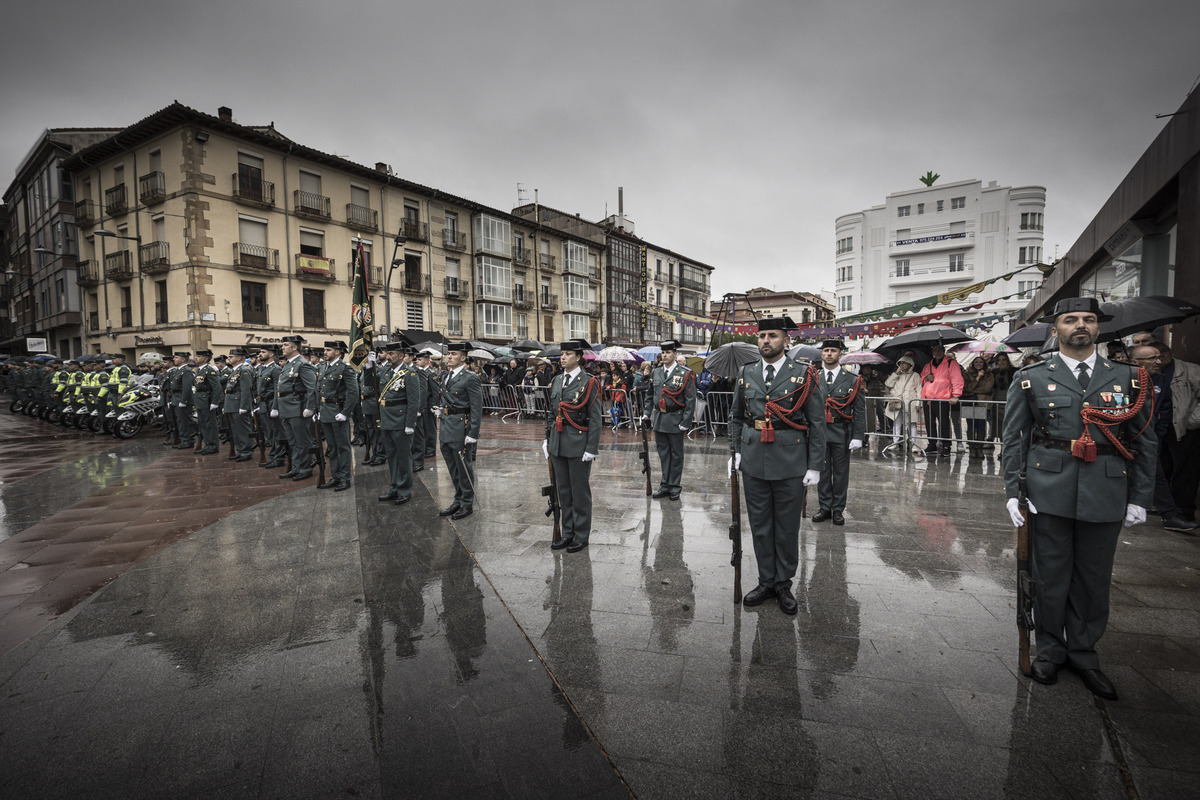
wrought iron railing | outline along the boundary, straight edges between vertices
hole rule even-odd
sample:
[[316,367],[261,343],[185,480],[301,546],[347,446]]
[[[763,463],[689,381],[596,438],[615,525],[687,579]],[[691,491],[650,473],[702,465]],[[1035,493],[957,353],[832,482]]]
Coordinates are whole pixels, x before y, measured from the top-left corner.
[[279,273],[279,250],[247,243],[237,242],[233,244],[233,263],[235,267],[244,271]]
[[346,214],[347,224],[358,229],[371,231],[373,232],[378,230],[378,211],[362,206],[350,203],[346,204]]
[[166,194],[165,187],[165,175],[160,171],[154,171],[139,178],[139,197],[143,203],[150,204],[161,202],[165,199]]
[[107,214],[112,215],[121,214],[127,212],[128,208],[128,202],[125,184],[120,184],[105,190],[105,210]]
[[318,194],[294,189],[293,198],[293,209],[296,214],[320,218],[327,220],[331,218],[331,198]]

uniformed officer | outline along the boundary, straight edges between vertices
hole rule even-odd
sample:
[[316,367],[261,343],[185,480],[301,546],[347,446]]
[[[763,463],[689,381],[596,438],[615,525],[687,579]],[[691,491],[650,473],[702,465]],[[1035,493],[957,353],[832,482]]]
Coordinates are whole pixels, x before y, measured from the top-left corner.
[[693,419],[697,387],[694,373],[687,366],[676,363],[676,354],[682,345],[676,340],[666,340],[661,345],[661,365],[655,368],[652,374],[650,391],[646,393],[646,402],[642,420],[650,419],[660,463],[660,485],[652,495],[654,499],[666,497],[678,501],[681,491],[684,439]]
[[1094,297],[1061,299],[1043,322],[1050,322],[1060,350],[1046,361],[1024,366],[1016,373],[1007,393],[1002,456],[1008,510],[1015,526],[1025,522],[1019,508],[1019,475],[1027,474],[1032,572],[1036,583],[1034,605],[1037,658],[1031,665],[1034,681],[1053,685],[1062,666],[1078,673],[1088,690],[1102,698],[1117,700],[1116,688],[1100,669],[1095,647],[1107,625],[1112,567],[1122,520],[1126,527],[1145,522],[1145,510],[1153,498],[1157,442],[1152,422],[1153,394],[1145,369],[1098,357],[1095,346],[1100,323],[1107,320]]
[[801,521],[801,508],[806,487],[817,485],[825,455],[825,428],[824,407],[815,371],[786,358],[787,331],[796,327],[789,317],[760,320],[758,328],[759,360],[740,369],[728,420],[731,449],[730,469],[740,469],[758,571],[758,585],[744,596],[743,604],[748,607],[756,606],[776,596],[782,611],[795,615],[798,606],[790,588],[799,560],[798,534]]
[[317,392],[320,398],[317,414],[323,436],[328,445],[330,476],[326,482],[319,485],[320,489],[331,488],[339,492],[350,488],[352,456],[352,447],[350,443],[350,419],[359,403],[358,373],[343,359],[349,345],[339,340],[325,341],[324,362],[319,369],[317,380]]
[[448,469],[455,488],[454,502],[438,513],[456,520],[471,515],[475,497],[475,476],[474,467],[476,448],[482,422],[482,384],[477,374],[465,368],[469,344],[463,342],[449,344],[446,358],[449,371],[442,383],[439,439],[442,458]]
[[436,454],[438,436],[437,429],[437,417],[432,410],[441,404],[440,387],[437,370],[433,368],[430,352],[417,352],[414,357],[415,365],[428,379],[424,386],[430,393],[424,400],[422,412],[422,421],[424,428],[424,451],[422,455],[422,460],[435,458]]
[[[383,344],[376,347],[376,359],[375,363],[376,371],[375,379],[380,391],[386,386],[393,370],[393,366],[386,353],[387,344]],[[381,465],[387,463],[387,457],[389,438],[383,435],[378,435],[373,456],[369,461],[364,463],[371,466]],[[376,430],[382,431],[381,427]]]
[[826,437],[825,460],[818,489],[820,508],[811,518],[815,524],[832,518],[834,525],[844,525],[844,513],[849,485],[850,452],[861,449],[865,432],[865,390],[862,379],[848,368],[840,366],[839,362],[845,348],[840,340],[827,340],[822,343],[818,386],[825,409]]
[[219,437],[216,412],[223,401],[221,391],[219,370],[211,364],[212,350],[196,350],[195,358],[198,363],[195,372],[193,390],[193,404],[195,408],[200,437],[203,441],[203,448],[197,452],[202,455],[209,455],[219,452]]
[[123,352],[117,352],[112,355],[113,366],[110,370],[108,392],[109,410],[116,411],[119,415],[120,407],[120,400],[128,389],[133,377],[133,370],[126,362],[126,358]]
[[235,454],[230,457],[240,462],[249,460],[253,457],[254,442],[252,436],[252,412],[254,405],[253,395],[255,379],[254,371],[246,361],[248,350],[237,346],[230,351],[229,360],[232,364],[225,390],[222,412],[230,421],[231,433]]
[[179,444],[175,445],[175,449],[192,449],[195,443],[196,431],[191,416],[191,412],[193,396],[194,372],[189,361],[191,354],[185,350],[172,354],[176,370],[172,377],[171,392],[175,408],[176,424],[179,435]]
[[277,468],[285,464],[287,455],[286,440],[278,418],[273,418],[270,414],[276,390],[278,375],[282,368],[275,362],[276,354],[273,347],[266,346],[258,351],[255,372],[256,410],[256,423],[262,429],[264,445],[269,448],[267,459],[261,466],[265,468]]
[[[371,458],[362,462],[364,466],[373,465],[380,455],[378,445],[381,437],[378,423],[379,415],[379,393],[377,357],[374,351],[368,353],[360,344],[360,349],[356,354],[356,359],[362,359],[362,367],[359,373],[359,393],[360,401],[357,413],[361,420],[352,443],[361,437],[362,443],[370,446]],[[365,359],[361,356],[366,352]]]
[[280,479],[290,478],[296,481],[311,478],[315,464],[313,451],[315,447],[314,434],[310,420],[315,412],[319,398],[316,391],[316,370],[301,354],[299,349],[305,339],[297,335],[282,336],[281,355],[285,360],[277,380],[277,388],[269,417],[280,419],[292,456],[292,469],[279,476]]
[[414,432],[422,398],[422,381],[404,362],[405,346],[398,341],[387,343],[382,347],[388,368],[380,370],[379,409],[380,433],[386,444],[384,449],[389,470],[389,487],[387,492],[379,497],[379,501],[391,501],[400,506],[411,501],[412,475],[411,438]]
[[599,381],[583,370],[583,353],[591,347],[584,339],[574,339],[560,344],[562,372],[553,378],[549,393],[549,413],[546,418],[543,453],[552,463],[561,514],[561,540],[551,545],[553,549],[566,548],[570,554],[588,547],[592,519],[591,466],[598,452],[602,421],[602,389]]
[[437,378],[426,368],[429,362],[427,353],[413,351],[410,355],[411,360],[410,368],[422,383],[422,403],[412,438],[412,451],[413,473],[424,470],[424,460],[433,444],[427,441],[428,429],[425,422],[433,417],[432,409],[437,392],[435,388]]
[[[211,361],[218,373],[222,399],[226,390],[231,371],[225,354],[216,354]],[[223,399],[220,406],[214,413],[218,427],[219,440],[223,443],[229,441],[230,433],[227,420],[223,410]]]

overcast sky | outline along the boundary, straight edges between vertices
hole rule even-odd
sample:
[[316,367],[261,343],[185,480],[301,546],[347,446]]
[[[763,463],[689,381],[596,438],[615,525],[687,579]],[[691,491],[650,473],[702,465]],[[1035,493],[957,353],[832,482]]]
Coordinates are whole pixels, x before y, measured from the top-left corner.
[[1045,255],[1066,251],[1166,122],[1154,115],[1176,111],[1200,73],[1200,4],[1193,0],[1062,0],[762,2],[700,0],[581,2],[392,2],[369,0],[172,3],[137,0],[59,0],[6,11],[5,78],[0,84],[0,183],[9,184],[17,164],[45,127],[126,126],[176,100],[210,114],[228,104],[241,124],[274,123],[283,135],[366,165],[386,161],[403,177],[505,210],[516,205],[518,182],[542,203],[595,220],[617,211],[617,186],[624,186],[626,212],[643,238],[716,267],[713,296],[758,286],[811,291],[834,287],[835,217],[882,203],[889,193],[919,187],[918,177],[931,169],[945,182],[970,179],[1047,187]]

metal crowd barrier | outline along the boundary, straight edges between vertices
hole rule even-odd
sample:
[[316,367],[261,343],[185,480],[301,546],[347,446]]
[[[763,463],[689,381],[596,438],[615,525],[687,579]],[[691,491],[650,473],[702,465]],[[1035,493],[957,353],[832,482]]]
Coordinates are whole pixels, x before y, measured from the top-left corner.
[[[964,445],[995,446],[1002,436],[1003,418],[1006,405],[1005,400],[961,400],[951,404],[949,400],[917,399],[908,402],[906,410],[910,419],[919,423],[920,437],[925,443],[924,449],[956,446],[958,452],[964,452]],[[930,436],[929,423],[933,414],[938,415],[938,436]],[[942,422],[948,422],[948,429],[943,429]]]

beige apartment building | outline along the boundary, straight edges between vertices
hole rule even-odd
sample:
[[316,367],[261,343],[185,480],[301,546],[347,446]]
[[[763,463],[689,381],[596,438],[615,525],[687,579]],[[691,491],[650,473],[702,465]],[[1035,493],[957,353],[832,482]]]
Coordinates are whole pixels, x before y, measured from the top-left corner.
[[499,343],[528,337],[550,342],[563,335],[602,333],[586,321],[603,319],[602,274],[604,241],[591,240],[399,178],[382,162],[371,168],[301,145],[268,126],[241,126],[226,107],[214,117],[175,103],[108,138],[74,153],[63,164],[74,176],[79,247],[78,274],[87,351],[122,352],[134,360],[144,354],[271,343],[295,332],[316,343],[349,335],[354,253],[360,245],[365,253],[378,337],[394,337],[401,331],[432,331],[450,338],[477,338]]

